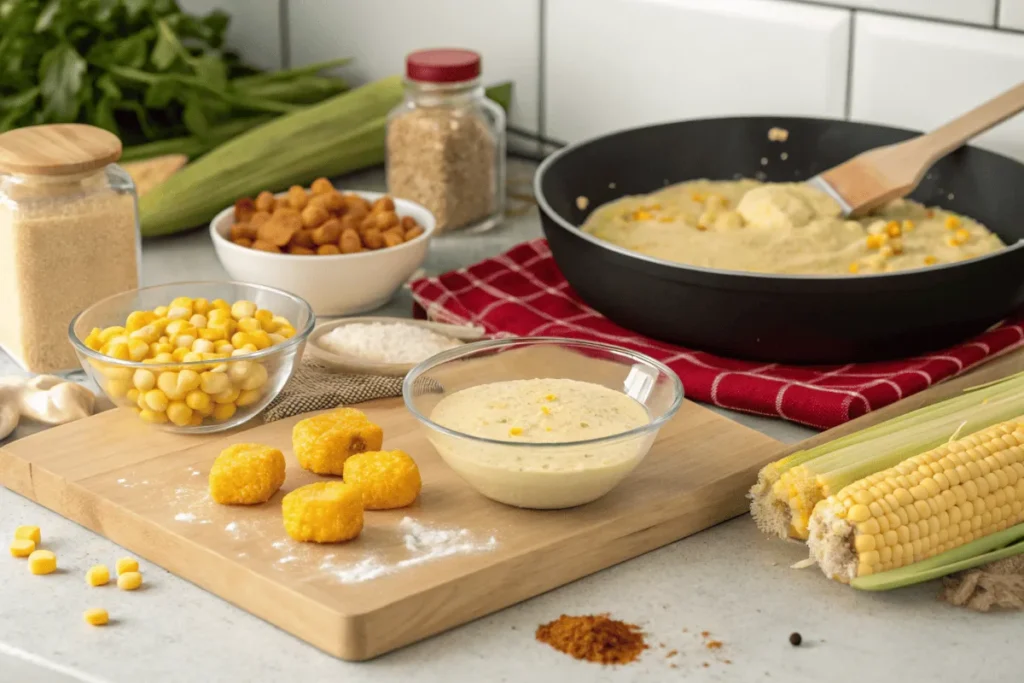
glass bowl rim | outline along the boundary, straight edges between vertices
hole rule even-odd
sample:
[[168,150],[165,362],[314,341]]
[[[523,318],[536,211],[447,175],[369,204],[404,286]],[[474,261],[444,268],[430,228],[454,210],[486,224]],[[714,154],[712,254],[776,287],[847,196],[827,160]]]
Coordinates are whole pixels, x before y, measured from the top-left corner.
[[[79,353],[108,365],[136,369],[158,370],[171,368],[176,369],[205,365],[221,362],[226,363],[237,361],[262,359],[279,353],[303,343],[311,333],[316,323],[316,317],[311,305],[299,296],[283,290],[263,285],[231,280],[201,280],[197,281],[184,281],[147,286],[114,294],[92,304],[75,315],[68,326],[68,335],[72,344]],[[76,323],[93,309],[118,298],[160,288],[191,286],[196,285],[233,285],[260,290],[283,296],[307,311],[308,320],[301,331],[297,330],[295,335],[284,342],[251,353],[213,361],[206,360],[157,363],[145,363],[138,361],[116,359],[89,348],[75,334]]]
[[[505,447],[555,449],[594,445],[641,436],[658,430],[678,413],[684,398],[684,388],[678,375],[665,364],[645,354],[613,344],[568,338],[543,336],[539,337],[513,337],[478,341],[456,347],[439,353],[417,364],[404,378],[402,388],[403,401],[407,410],[419,421],[430,428],[451,437],[465,439],[479,443]],[[624,356],[630,359],[653,367],[671,380],[674,398],[672,404],[658,417],[645,424],[620,433],[590,439],[560,442],[515,442],[475,436],[439,425],[418,411],[412,402],[412,387],[416,379],[428,370],[477,351],[519,345],[536,345],[543,344],[581,347],[609,352],[620,357]]]

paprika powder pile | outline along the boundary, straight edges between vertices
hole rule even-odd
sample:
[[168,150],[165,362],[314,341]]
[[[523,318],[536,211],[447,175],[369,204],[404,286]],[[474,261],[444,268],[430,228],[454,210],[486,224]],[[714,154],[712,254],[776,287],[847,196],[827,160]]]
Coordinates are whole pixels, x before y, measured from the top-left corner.
[[574,616],[561,615],[558,619],[538,627],[535,636],[538,641],[546,643],[558,650],[579,659],[605,664],[625,664],[636,660],[647,647],[642,633],[637,626],[613,619],[606,614],[596,615]]

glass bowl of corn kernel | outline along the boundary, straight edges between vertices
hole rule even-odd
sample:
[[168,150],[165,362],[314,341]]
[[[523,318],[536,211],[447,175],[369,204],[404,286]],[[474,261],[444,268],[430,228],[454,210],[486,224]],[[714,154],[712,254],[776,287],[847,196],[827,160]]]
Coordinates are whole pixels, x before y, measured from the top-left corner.
[[257,416],[278,394],[294,372],[316,318],[308,302],[290,293],[264,286],[235,282],[210,281],[173,283],[134,290],[106,298],[78,314],[72,321],[68,333],[84,370],[116,406],[133,409],[141,421],[170,431],[199,434],[228,430]]

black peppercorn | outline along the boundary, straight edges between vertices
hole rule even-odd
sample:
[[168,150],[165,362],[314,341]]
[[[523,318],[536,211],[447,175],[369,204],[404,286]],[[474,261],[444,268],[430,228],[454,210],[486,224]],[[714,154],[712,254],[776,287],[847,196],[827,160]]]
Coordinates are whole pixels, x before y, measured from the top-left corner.
[[801,634],[797,632],[792,632],[789,637],[789,642],[795,647],[801,645],[802,641],[802,637]]

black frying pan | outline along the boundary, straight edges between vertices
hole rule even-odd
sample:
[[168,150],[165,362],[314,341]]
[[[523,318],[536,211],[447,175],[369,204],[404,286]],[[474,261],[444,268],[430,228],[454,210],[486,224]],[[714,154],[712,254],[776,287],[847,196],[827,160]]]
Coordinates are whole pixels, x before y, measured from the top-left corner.
[[[692,120],[623,131],[564,148],[546,159],[537,171],[534,182],[545,233],[557,264],[582,300],[622,326],[654,338],[733,357],[792,363],[839,363],[903,357],[957,343],[1007,317],[1024,304],[1024,226],[1024,163],[968,146],[941,160],[911,197],[926,204],[940,206],[980,220],[1010,245],[1008,249],[966,262],[895,273],[844,277],[761,274],[693,267],[641,255],[586,235],[578,229],[592,208],[628,194],[644,194],[669,184],[697,178],[730,179],[743,176],[775,181],[802,181],[863,151],[920,134],[909,130],[835,120],[771,117],[746,117]],[[769,142],[766,132],[776,126],[790,131],[787,143]],[[587,210],[577,208],[578,196],[590,200]]]

